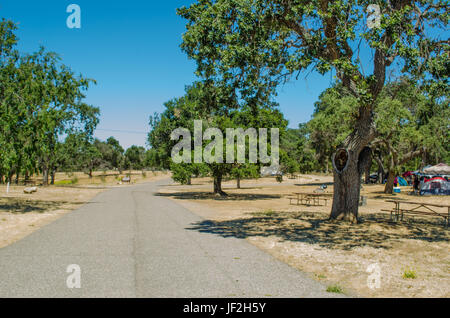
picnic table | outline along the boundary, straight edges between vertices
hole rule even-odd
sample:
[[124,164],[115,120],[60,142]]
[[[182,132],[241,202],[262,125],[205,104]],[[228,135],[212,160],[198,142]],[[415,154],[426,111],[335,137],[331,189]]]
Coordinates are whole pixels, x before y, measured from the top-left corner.
[[[381,210],[384,211],[390,212],[390,216],[391,220],[399,221],[398,220],[403,221],[404,214],[409,214],[429,216],[435,216],[442,217],[445,221],[446,226],[450,225],[449,224],[450,218],[450,205],[440,204],[427,203],[423,202],[417,202],[394,200],[386,200],[386,202],[394,203],[394,208],[391,210]],[[441,211],[437,211],[437,208],[447,208],[447,213]],[[407,207],[404,206],[407,205]]]
[[327,206],[327,202],[330,198],[329,197],[331,196],[323,193],[301,193],[296,192],[291,195],[292,196],[287,196],[290,201],[291,206],[292,205],[292,201],[295,200],[297,201],[297,205],[309,205],[320,206],[320,201],[323,200],[326,207]]

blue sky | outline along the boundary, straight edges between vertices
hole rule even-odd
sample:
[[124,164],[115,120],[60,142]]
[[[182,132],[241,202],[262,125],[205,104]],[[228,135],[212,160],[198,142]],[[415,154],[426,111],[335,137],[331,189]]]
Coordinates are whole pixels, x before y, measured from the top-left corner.
[[[97,80],[97,85],[90,88],[87,94],[87,103],[100,107],[101,113],[100,123],[95,136],[103,140],[111,136],[116,137],[125,148],[133,144],[146,146],[146,134],[149,130],[148,119],[151,114],[162,111],[164,102],[183,95],[185,86],[195,80],[194,74],[195,65],[179,48],[185,27],[184,19],[176,15],[176,8],[189,4],[191,1],[168,0],[164,1],[113,1],[97,0],[93,1],[77,0],[66,1],[60,0],[34,1],[2,0],[0,4],[0,17],[12,20],[18,24],[19,48],[22,52],[30,53],[37,50],[41,44],[48,50],[56,52],[62,57],[63,63],[69,66],[76,72]],[[289,127],[297,127],[299,123],[308,121],[314,109],[314,103],[321,92],[332,84],[330,75],[323,77],[312,72],[307,79],[300,77],[298,81],[291,82],[280,88],[277,100],[281,110],[289,121]],[[66,20],[69,15],[66,11],[67,6],[74,3],[81,7],[81,29],[69,29],[66,25]]]

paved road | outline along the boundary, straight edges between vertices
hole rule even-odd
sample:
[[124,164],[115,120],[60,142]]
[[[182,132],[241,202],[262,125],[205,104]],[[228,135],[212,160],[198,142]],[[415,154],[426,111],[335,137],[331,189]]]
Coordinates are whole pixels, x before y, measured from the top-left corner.
[[[168,180],[154,183],[113,189],[97,196],[92,202],[46,226],[20,241],[0,250],[0,297],[265,297],[330,297],[324,286],[308,278],[302,273],[275,259],[242,239],[226,238],[210,233],[203,233],[188,228],[202,219],[169,199],[154,195],[160,185],[167,184]],[[81,270],[81,288],[68,289],[66,281],[70,274],[65,271],[70,264],[78,264]]]

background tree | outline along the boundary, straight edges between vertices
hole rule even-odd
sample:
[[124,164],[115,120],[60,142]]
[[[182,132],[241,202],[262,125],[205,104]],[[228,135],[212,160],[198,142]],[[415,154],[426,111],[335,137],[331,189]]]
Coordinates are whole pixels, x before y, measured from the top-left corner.
[[131,169],[140,170],[144,168],[145,160],[145,153],[146,151],[144,147],[132,145],[132,146],[128,148],[125,152],[125,168],[127,169]]
[[[405,171],[408,163],[415,158],[420,158],[429,148],[432,153],[439,155],[430,162],[437,164],[442,156],[445,156],[445,151],[440,153],[442,139],[446,134],[448,138],[448,131],[442,127],[432,131],[435,127],[435,121],[441,124],[442,120],[449,122],[450,118],[448,108],[438,104],[449,105],[445,99],[438,102],[430,95],[423,92],[410,81],[405,80],[387,85],[376,108],[376,124],[379,134],[376,140],[372,141],[372,146],[378,146],[385,154],[384,163],[388,176],[385,188],[385,193],[393,193],[394,178]],[[424,120],[423,109],[433,110]],[[417,170],[420,165],[416,164],[411,170]],[[423,161],[422,167],[427,163]]]
[[109,161],[111,164],[112,168],[117,169],[121,174],[125,161],[124,154],[124,150],[122,146],[120,144],[118,140],[113,137],[109,137],[106,142],[112,149],[111,150],[111,158],[110,156]]
[[[369,144],[376,154],[374,158],[383,171],[383,175],[388,175],[385,189],[385,193],[392,193],[395,176],[408,169],[408,164],[414,159],[420,157],[428,147],[432,153],[439,153],[436,158],[444,158],[448,155],[443,144],[437,147],[448,133],[445,128],[437,128],[435,122],[449,121],[448,102],[445,97],[437,100],[406,79],[385,86],[374,108],[375,125],[377,132],[377,138]],[[357,101],[355,97],[347,93],[339,85],[327,90],[321,94],[320,99],[316,104],[316,108],[311,120],[307,125],[310,131],[310,141],[317,153],[320,162],[322,157],[326,159],[330,158],[333,150],[341,145],[354,123],[353,118],[354,111],[357,107]],[[424,120],[423,116],[423,109],[432,110]],[[415,163],[409,168],[416,171],[420,164]],[[370,172],[371,165],[367,165],[367,172]],[[438,163],[440,160],[433,160],[429,163]],[[340,125],[335,125],[335,120],[339,121]],[[436,129],[434,134],[431,129]]]
[[307,124],[307,128],[309,132],[309,139],[311,147],[315,150],[316,159],[321,167],[326,169],[323,171],[328,174],[332,165],[331,162],[332,156],[336,149],[343,144],[346,138],[350,133],[355,122],[356,114],[358,111],[358,102],[356,98],[347,91],[340,84],[324,91],[319,97],[319,101],[315,102],[315,109],[311,119]]
[[[352,131],[343,142],[345,170],[334,172],[334,194],[331,218],[357,222],[361,174],[369,163],[367,145],[376,138],[377,133],[375,128],[373,114],[374,107],[387,79],[387,74],[407,76],[415,79],[420,85],[430,83],[431,78],[435,79],[431,89],[448,89],[448,60],[449,40],[440,38],[448,23],[448,2],[428,0],[414,1],[405,0],[379,1],[332,1],[322,0],[304,1],[266,0],[200,0],[190,6],[179,9],[178,13],[187,20],[187,30],[183,37],[182,47],[197,63],[197,74],[238,89],[244,96],[258,94],[262,88],[264,93],[274,93],[277,86],[302,71],[309,69],[325,74],[333,70],[341,84],[357,98],[358,106]],[[380,9],[380,16],[372,28],[367,27],[365,13],[368,5],[376,3]]]
[[[241,128],[245,130],[251,127],[256,129],[266,127],[284,130],[287,125],[286,121],[273,103],[250,101],[243,101],[239,104],[235,97],[226,88],[210,86],[212,84],[197,82],[186,89],[186,95],[180,98],[174,99],[164,104],[166,109],[162,114],[151,117],[150,122],[152,129],[149,135],[149,144],[159,155],[164,165],[171,169],[175,180],[184,183],[189,183],[192,175],[210,175],[213,179],[214,193],[225,197],[226,193],[222,189],[222,181],[227,178],[235,178],[240,187],[240,179],[254,177],[259,174],[260,165],[248,163],[248,140],[246,140],[247,148],[246,161],[238,164],[236,155],[234,163],[227,163],[224,156],[223,163],[207,162],[195,164],[191,153],[191,163],[183,163],[177,164],[171,163],[171,153],[173,146],[178,142],[170,140],[171,133],[177,128],[187,128],[193,137],[195,120],[202,120],[203,132],[208,128],[217,128],[225,134],[227,128]],[[203,144],[203,150],[210,143],[206,140]],[[223,143],[224,155],[226,147],[225,137]],[[193,139],[191,148],[194,149]]]
[[288,129],[281,139],[282,156],[286,157],[286,159],[281,159],[282,163],[286,161],[286,173],[292,173],[298,172],[303,173],[308,173],[314,171],[320,171],[321,169],[319,162],[318,163],[316,152],[311,142],[310,132],[308,128],[308,122],[303,124],[299,124],[299,128],[295,129]]

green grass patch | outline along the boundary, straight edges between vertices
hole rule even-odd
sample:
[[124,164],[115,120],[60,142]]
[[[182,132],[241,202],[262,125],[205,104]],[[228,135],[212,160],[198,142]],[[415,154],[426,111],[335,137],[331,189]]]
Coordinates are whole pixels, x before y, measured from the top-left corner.
[[73,185],[78,183],[78,178],[76,177],[71,178],[73,179],[67,180],[63,180],[57,181],[56,180],[55,185],[60,186],[69,185]]
[[315,275],[317,279],[324,279],[327,277],[323,274],[317,274]]
[[271,217],[276,215],[276,212],[270,209],[269,209],[267,210],[266,210],[263,212],[261,214],[268,217]]
[[57,181],[56,180],[55,185],[70,185],[72,184],[72,180],[59,180],[61,181]]
[[327,287],[326,291],[332,293],[338,293],[340,294],[344,293],[343,288],[336,284],[335,285],[331,285]]
[[417,278],[417,274],[416,271],[410,268],[406,268],[403,273],[402,275],[403,279],[415,279]]

